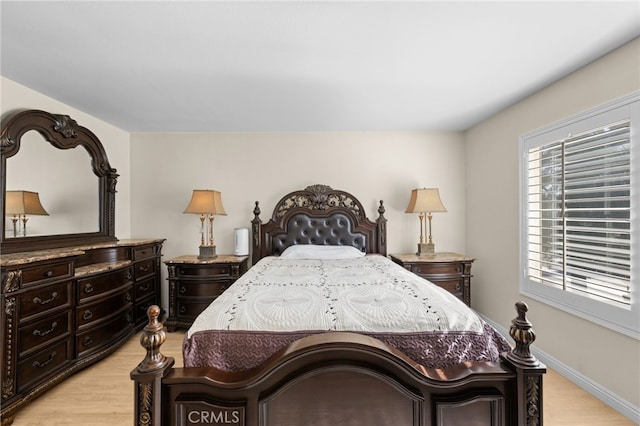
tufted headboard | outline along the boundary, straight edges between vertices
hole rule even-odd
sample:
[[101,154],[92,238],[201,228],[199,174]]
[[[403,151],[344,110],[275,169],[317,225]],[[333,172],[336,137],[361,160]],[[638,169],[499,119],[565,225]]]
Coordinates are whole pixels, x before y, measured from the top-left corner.
[[264,224],[259,217],[261,212],[258,201],[255,202],[254,215],[252,222],[252,260],[254,264],[264,256],[278,255],[288,247],[295,244],[338,245],[346,245],[353,246],[366,253],[377,253],[386,255],[386,220],[384,216],[385,209],[381,200],[378,209],[379,216],[376,221],[369,220],[365,215],[363,207],[359,200],[347,192],[333,189],[325,185],[312,185],[302,190],[294,191],[282,197],[275,207],[271,219]]

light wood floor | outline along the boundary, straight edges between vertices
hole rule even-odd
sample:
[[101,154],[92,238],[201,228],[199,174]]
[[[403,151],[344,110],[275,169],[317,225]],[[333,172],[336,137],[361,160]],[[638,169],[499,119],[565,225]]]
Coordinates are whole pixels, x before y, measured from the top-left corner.
[[[41,397],[19,413],[14,422],[14,426],[67,426],[71,425],[98,426],[133,425],[133,384],[129,377],[129,372],[144,358],[144,351],[139,344],[138,334],[120,349],[109,357],[91,367],[76,374]],[[549,371],[544,379],[544,426],[632,426],[636,423],[631,421],[553,371]],[[183,332],[167,333],[167,339],[161,350],[164,355],[175,357],[177,368],[182,366],[181,347]]]

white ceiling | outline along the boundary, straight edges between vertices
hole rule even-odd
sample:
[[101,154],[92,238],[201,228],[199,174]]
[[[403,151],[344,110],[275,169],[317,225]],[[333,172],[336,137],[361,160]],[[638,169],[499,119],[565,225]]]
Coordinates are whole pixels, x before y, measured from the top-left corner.
[[1,1],[1,75],[131,132],[212,131],[376,131],[463,130],[636,37],[640,36],[640,1],[507,2],[463,1],[364,2],[312,1],[269,2],[215,1],[105,1]]

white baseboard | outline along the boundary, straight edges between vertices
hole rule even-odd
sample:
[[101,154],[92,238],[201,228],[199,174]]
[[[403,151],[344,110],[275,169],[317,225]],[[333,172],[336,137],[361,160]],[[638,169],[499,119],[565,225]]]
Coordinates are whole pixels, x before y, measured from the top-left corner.
[[[540,350],[533,346],[532,353],[542,362],[555,371],[609,406],[621,414],[640,425],[640,407],[636,406],[612,392],[608,389],[586,377],[577,371],[545,352]],[[511,342],[512,340],[508,334],[508,330],[492,321],[483,315],[481,315],[483,319],[491,325]]]

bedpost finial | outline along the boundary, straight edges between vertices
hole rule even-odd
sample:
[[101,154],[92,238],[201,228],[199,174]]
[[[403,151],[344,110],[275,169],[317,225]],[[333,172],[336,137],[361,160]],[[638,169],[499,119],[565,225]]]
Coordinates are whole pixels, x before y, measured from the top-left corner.
[[383,204],[383,200],[380,200],[379,203],[380,204],[378,208],[378,212],[380,216],[383,216],[386,210]]
[[140,338],[140,345],[146,349],[146,355],[144,359],[137,368],[139,372],[149,372],[163,368],[170,362],[160,351],[160,347],[164,342],[166,338],[165,332],[162,324],[158,319],[162,310],[156,305],[151,305],[146,311],[150,322],[145,326]]
[[259,202],[257,201],[255,201],[255,206],[253,211],[255,218],[258,218],[261,212],[261,210],[259,206]]
[[530,345],[535,341],[536,335],[531,324],[525,316],[528,311],[528,307],[526,303],[519,301],[515,305],[518,316],[512,320],[512,324],[509,331],[510,336],[515,340],[515,347],[510,352],[506,354],[507,359],[519,366],[526,367],[535,367],[540,365],[539,361],[530,353]]

